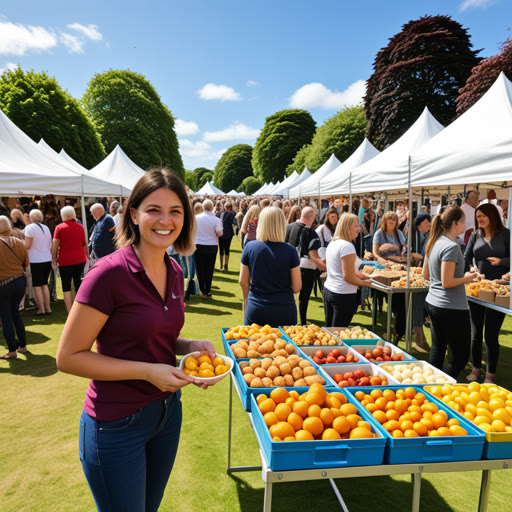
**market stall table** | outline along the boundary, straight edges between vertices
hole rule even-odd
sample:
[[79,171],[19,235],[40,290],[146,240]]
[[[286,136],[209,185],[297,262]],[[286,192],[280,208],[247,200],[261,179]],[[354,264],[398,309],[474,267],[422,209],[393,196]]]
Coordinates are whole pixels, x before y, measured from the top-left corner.
[[272,511],[272,498],[273,484],[280,483],[328,479],[344,511],[349,512],[337,485],[334,481],[335,478],[345,478],[410,474],[413,483],[411,512],[419,512],[421,496],[421,475],[428,473],[437,473],[471,471],[482,471],[478,511],[487,512],[490,488],[491,471],[498,469],[511,469],[512,459],[477,460],[473,461],[402,464],[384,464],[368,466],[354,466],[339,468],[303,469],[299,470],[273,471],[269,468],[261,449],[262,444],[254,425],[252,413],[247,412],[250,423],[260,448],[261,466],[231,466],[231,459],[232,417],[233,401],[233,384],[241,400],[242,400],[240,387],[231,373],[230,378],[229,407],[228,450],[227,473],[255,471],[262,471],[262,478],[265,484],[263,512],[268,512]]
[[372,331],[375,331],[377,320],[377,308],[376,291],[380,291],[387,294],[387,300],[388,304],[387,309],[386,341],[391,341],[392,309],[392,296],[395,294],[405,294],[406,324],[406,352],[410,353],[412,346],[412,294],[418,292],[428,292],[428,287],[408,287],[402,288],[387,286],[375,280],[371,279],[372,297]]

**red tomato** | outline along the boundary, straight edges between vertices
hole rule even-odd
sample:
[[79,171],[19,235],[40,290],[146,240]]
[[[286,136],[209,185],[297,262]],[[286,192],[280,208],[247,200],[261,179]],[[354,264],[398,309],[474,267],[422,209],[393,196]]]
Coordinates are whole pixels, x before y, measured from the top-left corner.
[[356,381],[352,378],[348,378],[347,380],[350,386],[354,386],[356,385]]
[[331,353],[332,356],[336,358],[338,358],[341,354],[341,353],[338,349],[334,349]]
[[336,383],[339,383],[343,381],[343,375],[338,373],[333,376],[333,377]]
[[360,381],[361,385],[364,386],[369,386],[370,384],[370,378],[368,377],[362,377]]
[[328,356],[326,360],[327,364],[332,364],[336,363],[336,358],[332,356]]
[[348,354],[346,357],[346,362],[349,363],[353,362],[354,356],[352,354]]
[[341,364],[345,363],[346,359],[345,356],[341,355],[337,358],[337,363]]
[[317,350],[315,353],[315,357],[320,358],[318,359],[323,359],[325,357],[324,353],[320,350]]
[[319,359],[316,355],[313,357],[313,361],[317,364],[322,364],[321,359]]
[[346,372],[344,375],[344,376],[346,379],[353,378],[354,376],[352,372]]
[[362,379],[360,378],[365,377],[368,375],[362,370],[356,370],[354,373],[354,377],[358,379]]
[[349,382],[345,381],[343,381],[338,384],[340,388],[348,387],[350,385]]

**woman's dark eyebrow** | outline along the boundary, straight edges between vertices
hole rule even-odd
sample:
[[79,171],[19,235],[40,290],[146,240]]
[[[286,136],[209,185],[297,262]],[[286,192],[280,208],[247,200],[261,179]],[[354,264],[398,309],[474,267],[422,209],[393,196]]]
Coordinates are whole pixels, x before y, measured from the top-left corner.
[[[153,204],[149,204],[151,205],[147,205],[146,208],[152,207],[161,208],[161,205]],[[170,206],[170,208],[181,208],[182,210],[183,206],[181,205],[172,205],[174,206]]]

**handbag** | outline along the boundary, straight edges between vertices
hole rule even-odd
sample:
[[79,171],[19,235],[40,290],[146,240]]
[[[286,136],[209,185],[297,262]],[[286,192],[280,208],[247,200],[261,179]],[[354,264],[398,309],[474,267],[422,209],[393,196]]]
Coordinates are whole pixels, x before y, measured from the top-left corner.
[[323,229],[321,230],[320,231],[320,236],[322,241],[322,245],[318,250],[318,254],[320,259],[325,260],[326,258],[326,252],[327,246],[326,246],[324,237],[323,233]]

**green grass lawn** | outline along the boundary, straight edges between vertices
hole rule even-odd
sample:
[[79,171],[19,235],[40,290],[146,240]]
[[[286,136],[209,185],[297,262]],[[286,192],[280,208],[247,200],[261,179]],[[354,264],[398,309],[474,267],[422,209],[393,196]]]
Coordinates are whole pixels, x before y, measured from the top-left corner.
[[[24,314],[30,352],[10,361],[0,361],[0,512],[93,511],[95,507],[78,458],[78,425],[87,384],[86,380],[57,372],[55,364],[56,349],[66,316],[64,304],[61,299],[54,307],[54,314],[43,318]],[[183,390],[184,418],[181,441],[176,462],[160,510],[186,512],[218,511],[249,512],[262,510],[264,485],[259,471],[227,475],[229,378],[205,391],[190,385]],[[194,297],[187,303],[184,336],[211,339],[219,352],[223,352],[219,328],[243,323],[241,293],[238,283],[240,248],[235,238],[230,272],[226,273],[215,272],[211,302]],[[360,478],[337,481],[350,511],[398,512],[411,509],[412,487],[408,474],[397,477]],[[423,478],[421,510],[436,512],[477,510],[481,473],[470,473],[427,475]],[[300,510],[325,511],[340,509],[328,480],[274,485],[273,510],[283,512]],[[258,446],[246,415],[235,392],[234,397],[232,466],[255,465],[260,463]],[[512,471],[495,471],[492,476],[489,512],[508,511],[512,502]],[[497,379],[500,384],[512,390],[512,319],[506,318],[501,337],[502,349]],[[309,320],[323,325],[323,304],[319,297],[309,302]],[[370,312],[357,314],[353,323],[371,327]],[[379,324],[378,333],[385,334],[385,325]]]

